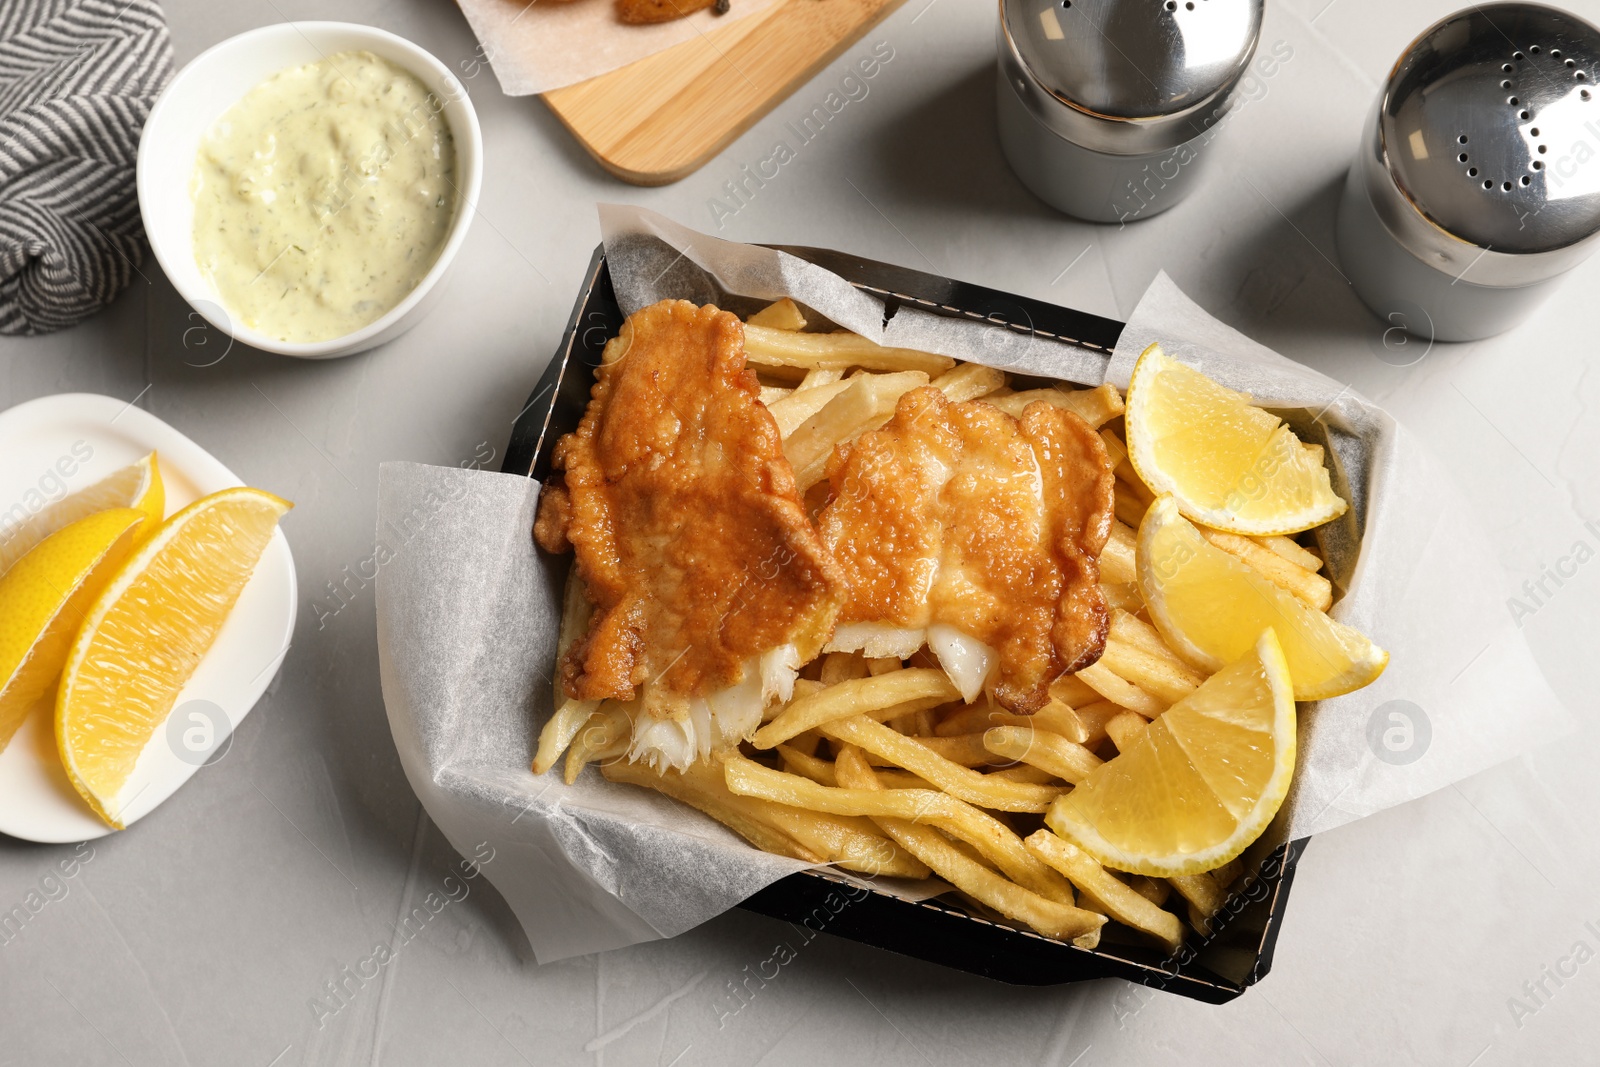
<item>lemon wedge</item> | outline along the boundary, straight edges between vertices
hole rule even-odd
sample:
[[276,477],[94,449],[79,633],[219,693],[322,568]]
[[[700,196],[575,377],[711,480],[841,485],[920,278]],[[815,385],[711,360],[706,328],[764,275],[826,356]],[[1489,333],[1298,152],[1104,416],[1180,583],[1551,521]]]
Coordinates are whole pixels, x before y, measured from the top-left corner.
[[88,607],[132,551],[146,515],[140,510],[123,508],[100,511],[47,536],[0,578],[0,750],[6,746],[33,706],[58,681],[72,641]]
[[216,637],[290,503],[262,490],[238,487],[207,496],[174,515],[130,557],[92,605],[67,658],[57,696],[56,733],[61,760],[74,787],[111,827],[122,829],[117,798],[147,741],[169,713],[177,696]]
[[1351,692],[1373,682],[1387,666],[1389,655],[1358,631],[1309,606],[1237,558],[1213,546],[1181,514],[1172,496],[1162,496],[1150,506],[1141,524],[1136,545],[1136,582],[1154,623],[1177,654],[1207,670],[1214,670],[1246,653],[1264,628],[1276,629],[1293,678],[1295,699],[1316,700]]
[[1144,350],[1133,373],[1127,395],[1125,416],[1129,457],[1138,475],[1155,494],[1172,494],[1185,517],[1213,528],[1248,535],[1282,535],[1313,528],[1343,513],[1349,505],[1333,491],[1320,447],[1304,445],[1280,418],[1252,404],[1250,396],[1221,386],[1194,369],[1166,356],[1157,344]]
[[164,518],[165,493],[156,453],[152,452],[136,462],[113,473],[102,480],[45,507],[37,513],[8,529],[0,529],[0,575],[4,575],[19,560],[47,537],[73,523],[97,512],[114,508],[132,508],[143,512],[149,520],[140,530],[139,536],[149,537]]
[[1045,818],[1050,827],[1110,868],[1157,877],[1191,874],[1214,869],[1237,857],[1267,829],[1287,794],[1296,760],[1296,718],[1289,667],[1275,634],[1268,629],[1242,657],[1221,670],[1149,724],[1127,749],[1092,771],[1071,792],[1055,801]]

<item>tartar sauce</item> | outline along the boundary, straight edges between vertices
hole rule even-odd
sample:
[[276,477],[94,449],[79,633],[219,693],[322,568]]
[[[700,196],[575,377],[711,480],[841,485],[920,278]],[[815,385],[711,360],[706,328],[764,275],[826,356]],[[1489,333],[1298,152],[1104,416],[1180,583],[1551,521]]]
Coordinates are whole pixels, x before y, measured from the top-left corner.
[[234,319],[266,335],[288,342],[310,342],[340,337],[369,324],[402,301],[430,270],[445,242],[457,208],[454,146],[441,101],[411,74],[369,52],[352,50],[280,72],[259,83],[225,113],[201,143],[193,185],[195,255]]

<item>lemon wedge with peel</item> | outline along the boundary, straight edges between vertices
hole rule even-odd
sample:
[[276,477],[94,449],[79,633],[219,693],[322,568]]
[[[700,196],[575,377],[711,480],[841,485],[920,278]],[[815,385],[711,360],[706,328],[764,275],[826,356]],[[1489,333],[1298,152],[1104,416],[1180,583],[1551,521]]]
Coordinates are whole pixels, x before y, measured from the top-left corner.
[[1111,869],[1158,877],[1211,871],[1235,858],[1260,836],[1276,815],[1288,791],[1296,760],[1296,718],[1289,667],[1274,633],[1268,629],[1245,655],[1221,670],[1149,724],[1127,749],[1092,771],[1071,792],[1055,801],[1045,818],[1050,827]]
[[1252,404],[1250,396],[1221,386],[1197,370],[1166,356],[1157,344],[1142,353],[1131,378],[1125,412],[1129,458],[1138,475],[1155,494],[1172,494],[1185,517],[1213,528],[1249,535],[1282,535],[1313,528],[1343,513],[1349,505],[1333,491],[1320,446],[1304,445],[1280,418]]
[[50,535],[97,512],[115,508],[132,508],[143,512],[149,520],[141,529],[140,536],[147,537],[153,533],[165,515],[165,493],[156,453],[152,452],[136,462],[113,473],[100,481],[44,507],[40,511],[10,527],[0,529],[0,575],[5,574],[17,561]]
[[1247,652],[1264,628],[1277,631],[1294,681],[1294,698],[1301,700],[1322,699],[1354,691],[1374,681],[1387,666],[1389,655],[1356,630],[1311,607],[1240,560],[1210,544],[1181,514],[1172,496],[1162,496],[1150,506],[1139,528],[1136,549],[1136,581],[1152,620],[1176,653],[1206,670],[1216,670]]
[[33,705],[56,684],[87,609],[134,548],[138,533],[147,522],[145,513],[135,509],[123,508],[102,511],[73,523],[45,538],[0,578],[0,750],[7,745]]
[[174,515],[132,555],[91,606],[66,661],[57,696],[56,737],[62,762],[74,787],[111,827],[122,829],[118,797],[147,741],[168,715],[178,695],[217,636],[290,503],[262,490],[239,487],[209,495]]

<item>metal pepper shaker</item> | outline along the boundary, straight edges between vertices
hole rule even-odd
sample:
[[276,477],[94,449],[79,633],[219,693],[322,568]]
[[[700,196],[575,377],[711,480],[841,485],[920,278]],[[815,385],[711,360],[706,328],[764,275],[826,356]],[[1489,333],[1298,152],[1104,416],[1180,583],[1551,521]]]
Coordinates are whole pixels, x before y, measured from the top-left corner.
[[1431,340],[1476,340],[1517,326],[1559,284],[1561,276],[1589,256],[1600,234],[1600,29],[1573,15],[1534,3],[1493,3],[1459,12],[1428,28],[1399,58],[1369,118],[1340,202],[1336,239],[1345,273],[1362,299],[1390,325]]
[[1150,217],[1175,205],[1191,191],[1214,151],[1209,142],[1256,50],[1263,16],[1263,0],[1000,0],[998,122],[1002,147],[1014,171],[1036,195],[1065,213],[1096,222],[1124,222]]

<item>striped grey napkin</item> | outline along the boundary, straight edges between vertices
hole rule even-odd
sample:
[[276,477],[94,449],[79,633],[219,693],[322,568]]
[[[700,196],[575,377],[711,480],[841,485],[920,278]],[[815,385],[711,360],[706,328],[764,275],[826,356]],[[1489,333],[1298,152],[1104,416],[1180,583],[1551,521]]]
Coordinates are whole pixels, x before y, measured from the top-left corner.
[[155,96],[172,74],[173,56],[169,32],[157,0],[0,0],[0,333],[37,334],[72,325],[104,306],[129,282],[143,257],[142,230],[135,188],[135,163],[140,131]]

